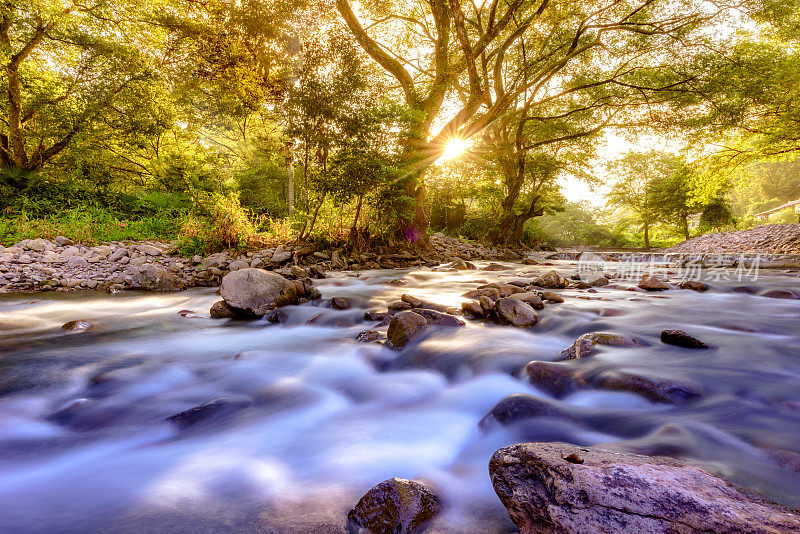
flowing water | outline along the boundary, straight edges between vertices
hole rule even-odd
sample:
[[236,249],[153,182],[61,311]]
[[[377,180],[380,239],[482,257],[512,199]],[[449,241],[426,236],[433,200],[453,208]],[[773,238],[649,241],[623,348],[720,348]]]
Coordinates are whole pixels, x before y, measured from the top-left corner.
[[[800,505],[800,301],[774,299],[735,291],[733,282],[714,283],[707,294],[681,290],[652,295],[602,288],[596,293],[565,289],[566,303],[549,305],[533,329],[517,329],[470,321],[467,327],[429,329],[425,336],[398,354],[377,344],[357,344],[354,336],[376,324],[362,320],[364,309],[381,308],[404,292],[445,305],[459,305],[462,293],[486,282],[545,269],[516,266],[514,271],[494,272],[373,271],[335,274],[317,284],[325,297],[346,296],[355,304],[351,310],[336,311],[323,304],[287,307],[285,324],[208,319],[207,310],[217,298],[213,289],[197,289],[175,294],[124,293],[113,295],[94,293],[3,296],[0,305],[0,530],[11,533],[146,532],[343,532],[346,512],[372,485],[392,476],[426,479],[444,498],[446,513],[434,524],[433,532],[515,532],[491,487],[486,464],[494,450],[516,442],[560,440],[584,445],[609,444],[648,454],[668,454],[702,462],[710,469],[788,506]],[[552,360],[579,335],[595,330],[633,335],[650,343],[648,347],[612,348],[570,364],[581,370],[622,370],[698,383],[706,392],[699,400],[679,405],[653,403],[635,394],[585,389],[553,402],[573,417],[531,419],[510,427],[481,430],[477,424],[498,401],[514,392],[550,397],[524,381],[521,371],[530,360]],[[183,429],[166,418],[218,397],[227,399],[230,409]],[[663,328],[681,328],[716,347],[710,350],[687,350],[659,343]],[[797,288],[796,274],[764,274],[749,286],[756,290]],[[80,333],[61,330],[62,323],[89,320],[91,328]],[[407,280],[403,288],[384,283],[397,277]]]

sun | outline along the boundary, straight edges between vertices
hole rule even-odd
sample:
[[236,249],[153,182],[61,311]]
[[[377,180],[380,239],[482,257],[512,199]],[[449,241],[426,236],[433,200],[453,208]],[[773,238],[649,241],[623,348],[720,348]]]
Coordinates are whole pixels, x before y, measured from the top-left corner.
[[448,141],[441,156],[436,162],[437,164],[441,164],[445,162],[456,158],[468,150],[472,144],[469,139],[454,138]]

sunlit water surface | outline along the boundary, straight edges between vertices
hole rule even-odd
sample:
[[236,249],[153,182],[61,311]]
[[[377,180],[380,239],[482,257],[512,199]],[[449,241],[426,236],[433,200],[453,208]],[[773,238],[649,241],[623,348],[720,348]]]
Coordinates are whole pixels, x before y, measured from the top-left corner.
[[[210,320],[206,312],[217,298],[213,289],[198,289],[176,294],[98,293],[3,296],[0,307],[0,530],[14,533],[157,532],[344,532],[345,513],[369,487],[389,477],[423,478],[439,489],[447,511],[433,527],[433,532],[514,532],[514,527],[491,487],[486,464],[499,447],[518,442],[559,440],[586,445],[612,443],[643,453],[679,456],[702,462],[709,468],[788,506],[800,506],[800,440],[800,302],[733,292],[734,282],[716,282],[707,294],[679,290],[657,295],[608,289],[562,292],[568,302],[548,306],[536,327],[523,330],[473,322],[460,329],[430,329],[423,338],[398,354],[376,344],[357,344],[354,336],[376,324],[362,320],[364,309],[382,308],[405,292],[445,305],[460,305],[462,293],[484,282],[529,275],[545,268],[513,266],[515,271],[490,272],[374,271],[336,274],[317,284],[325,297],[348,296],[354,308],[342,312],[311,304],[286,308],[286,324]],[[530,360],[554,360],[577,336],[593,330],[632,334],[650,343],[644,348],[612,348],[572,364],[579,369],[633,370],[642,374],[698,381],[707,393],[699,400],[681,405],[654,404],[633,393],[582,390],[557,401],[573,419],[540,418],[485,433],[476,425],[498,400],[516,392],[550,397],[524,381],[521,371]],[[240,409],[181,431],[165,418],[216,398],[231,399]],[[717,347],[706,352],[661,345],[658,337],[663,328],[681,328]],[[797,275],[773,272],[748,285],[756,290],[797,288]],[[90,331],[69,333],[59,327],[70,320],[90,320]],[[399,289],[384,282],[403,277],[408,283]],[[776,454],[795,466],[775,463]]]

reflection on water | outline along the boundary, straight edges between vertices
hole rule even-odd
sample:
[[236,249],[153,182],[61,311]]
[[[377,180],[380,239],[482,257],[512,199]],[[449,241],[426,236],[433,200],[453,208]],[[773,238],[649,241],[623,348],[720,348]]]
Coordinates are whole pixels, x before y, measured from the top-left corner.
[[[217,321],[207,318],[207,310],[217,298],[213,290],[199,289],[177,294],[62,294],[5,296],[0,301],[0,512],[7,532],[132,532],[155,531],[230,532],[342,532],[346,512],[370,486],[388,477],[426,478],[444,494],[447,512],[435,527],[437,532],[507,532],[514,528],[492,490],[487,471],[488,458],[498,447],[521,441],[560,440],[589,445],[607,443],[646,454],[663,454],[701,460],[711,469],[787,505],[800,507],[800,302],[759,297],[720,283],[704,294],[678,290],[656,296],[619,290],[565,291],[566,303],[548,306],[534,329],[522,330],[473,322],[461,329],[434,329],[400,353],[354,341],[356,334],[375,325],[361,320],[365,309],[382,308],[405,292],[448,306],[461,304],[461,294],[483,282],[526,276],[538,268],[515,266],[515,271],[481,272],[383,271],[336,275],[317,284],[325,297],[347,296],[355,306],[344,312],[313,304],[286,308],[286,323]],[[553,402],[565,416],[532,418],[509,426],[480,430],[477,423],[504,397],[519,392],[550,398],[521,379],[521,371],[530,360],[552,360],[578,336],[590,331],[611,331],[643,338],[649,347],[611,349],[571,364],[588,374],[612,369],[699,383],[706,395],[683,405],[654,404],[635,394],[585,389]],[[707,351],[690,351],[659,343],[662,328],[682,328],[717,348]],[[774,274],[759,279],[759,289],[793,288],[798,283],[794,276]],[[166,418],[219,398],[177,426]],[[89,330],[68,333],[60,325],[73,320],[90,321]],[[405,287],[386,286],[385,281],[403,277]],[[319,313],[312,326],[304,323]]]

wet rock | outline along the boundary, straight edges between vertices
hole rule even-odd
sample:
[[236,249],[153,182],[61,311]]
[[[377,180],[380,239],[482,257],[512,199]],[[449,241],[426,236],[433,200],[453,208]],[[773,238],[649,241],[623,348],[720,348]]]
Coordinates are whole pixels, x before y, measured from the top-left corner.
[[479,270],[484,271],[491,272],[496,271],[501,271],[508,270],[509,268],[500,264],[495,263],[491,263]]
[[325,273],[325,269],[319,265],[312,265],[308,268],[308,272],[310,276],[316,279],[324,279],[328,277]]
[[155,264],[143,264],[133,276],[132,287],[153,291],[177,291],[182,288],[182,284],[179,278],[174,274]]
[[265,317],[269,323],[277,324],[284,323],[286,320],[286,314],[281,310],[275,310],[268,313]]
[[260,269],[248,268],[229,273],[223,278],[220,290],[221,296],[229,306],[237,310],[241,310],[248,314],[260,317],[275,308],[296,303],[298,298],[297,291],[293,283],[280,275]]
[[352,306],[348,298],[342,297],[333,297],[331,300],[331,308],[339,310],[347,310]]
[[469,270],[469,267],[465,261],[462,258],[456,257],[448,264],[444,267],[459,270]]
[[399,278],[397,279],[392,279],[385,282],[383,283],[386,285],[397,287],[401,287],[407,284],[407,281],[403,279]]
[[762,293],[761,296],[764,297],[778,299],[797,300],[798,296],[794,292],[787,290],[772,290]]
[[382,339],[383,335],[379,332],[374,330],[367,330],[359,333],[356,338],[357,341],[363,343],[369,343],[376,342]]
[[690,290],[699,292],[703,292],[708,291],[709,287],[705,284],[701,282],[697,281],[685,281],[680,283],[679,287],[682,289]]
[[422,532],[428,523],[440,513],[441,507],[438,497],[428,486],[419,482],[397,478],[393,478],[382,482],[368,491],[347,515],[347,534],[413,534]]
[[61,326],[61,329],[69,331],[76,332],[84,331],[88,329],[92,326],[90,322],[85,320],[77,320],[68,322]]
[[538,265],[541,263],[540,262],[532,258],[523,258],[521,263],[524,265]]
[[483,296],[490,298],[493,301],[498,301],[501,297],[500,291],[497,288],[491,287],[487,288],[479,289],[464,293],[462,296],[466,298],[476,299],[476,300]]
[[528,304],[536,310],[541,310],[545,308],[544,304],[541,297],[535,293],[517,293],[511,297],[519,300]]
[[564,303],[564,298],[556,293],[550,292],[543,292],[541,296],[545,301],[553,303]]
[[409,294],[404,294],[401,296],[401,300],[410,304],[412,308],[416,308],[421,307],[423,301],[420,299]]
[[501,400],[492,409],[479,423],[480,428],[487,431],[497,425],[504,426],[510,425],[522,420],[537,417],[552,417],[573,419],[572,415],[556,406],[543,398],[527,394],[513,394]]
[[597,388],[618,391],[627,391],[639,394],[652,401],[673,404],[678,404],[693,400],[702,396],[705,392],[703,387],[698,383],[692,380],[653,376],[647,376],[625,371],[605,371],[599,375],[594,384]]
[[425,318],[429,326],[441,326],[456,327],[465,326],[465,322],[452,315],[432,310],[421,308],[415,308],[413,311]]
[[645,274],[642,278],[638,286],[641,289],[648,291],[658,291],[669,290],[670,288],[667,284],[658,279],[654,275]]
[[517,285],[506,283],[491,283],[479,287],[478,290],[495,289],[498,291],[501,298],[511,296],[520,293],[526,292],[525,289]]
[[538,320],[538,316],[532,307],[528,304],[512,297],[502,298],[496,303],[494,311],[500,321],[507,324],[517,327],[530,327],[535,325]]
[[393,347],[397,349],[401,349],[410,341],[423,332],[427,324],[426,319],[422,316],[411,311],[401,311],[394,316],[390,322],[388,327],[387,336]]
[[685,348],[698,349],[706,349],[710,347],[707,344],[681,330],[672,330],[666,329],[661,332],[661,340],[663,343],[677,346]]
[[633,337],[611,333],[594,332],[585,334],[580,337],[569,347],[563,350],[560,354],[562,359],[567,360],[577,359],[589,356],[597,352],[597,346],[600,345],[622,347],[637,347],[646,346],[646,343]]
[[479,303],[485,315],[491,314],[494,310],[496,305],[496,301],[491,300],[490,298],[482,295],[479,299]]
[[568,285],[568,280],[562,275],[554,270],[552,270],[540,276],[534,280],[534,284],[540,287],[548,289],[557,289],[566,288]]
[[526,366],[525,371],[534,386],[556,397],[560,397],[580,388],[586,387],[587,383],[575,370],[571,365],[564,363],[537,361],[533,361]]
[[364,313],[364,319],[370,321],[381,321],[387,317],[387,313],[376,310],[369,310]]
[[488,467],[495,491],[519,529],[520,534],[618,532],[676,533],[695,534],[710,532],[752,534],[767,532],[800,532],[800,517],[796,513],[736,487],[727,481],[693,465],[667,458],[652,457],[553,442],[549,443],[523,443],[501,449],[494,454]]
[[468,316],[475,318],[484,318],[485,314],[480,304],[476,302],[463,302],[461,308],[463,313]]
[[213,318],[231,318],[235,317],[236,313],[223,299],[214,303],[210,309],[210,316]]
[[174,415],[167,418],[168,421],[174,424],[179,428],[184,429],[198,424],[227,418],[239,411],[250,406],[253,402],[248,399],[217,398]]
[[392,302],[388,305],[388,309],[394,311],[398,311],[411,310],[413,306],[409,303],[401,300]]

